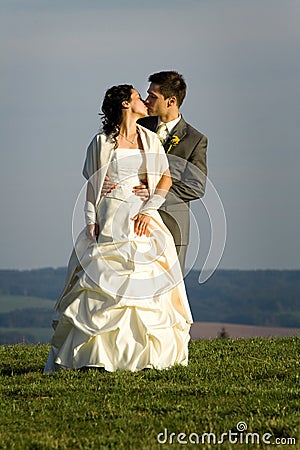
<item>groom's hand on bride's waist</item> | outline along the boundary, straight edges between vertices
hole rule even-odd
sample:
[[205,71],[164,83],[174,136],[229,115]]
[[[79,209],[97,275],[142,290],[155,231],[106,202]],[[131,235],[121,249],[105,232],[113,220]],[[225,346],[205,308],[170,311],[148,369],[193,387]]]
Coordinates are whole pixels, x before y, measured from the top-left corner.
[[143,179],[141,179],[141,184],[133,187],[133,191],[132,192],[139,197],[142,201],[146,201],[149,199],[149,195],[148,186],[147,180]]
[[101,191],[101,197],[104,196],[109,193],[116,188],[117,184],[116,183],[111,181],[108,175],[105,176],[105,177]]

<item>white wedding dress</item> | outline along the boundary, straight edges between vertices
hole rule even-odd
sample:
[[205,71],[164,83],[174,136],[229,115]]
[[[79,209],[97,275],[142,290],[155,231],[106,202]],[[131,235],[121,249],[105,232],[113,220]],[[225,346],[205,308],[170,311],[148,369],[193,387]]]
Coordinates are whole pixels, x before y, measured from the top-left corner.
[[51,372],[60,368],[101,367],[108,371],[114,371],[124,369],[135,371],[147,368],[167,368],[177,363],[187,365],[188,353],[189,332],[192,319],[172,236],[164,225],[157,210],[153,212],[149,225],[150,236],[137,237],[134,233],[134,223],[131,219],[140,209],[142,202],[139,197],[132,193],[133,186],[137,186],[145,176],[146,168],[144,152],[138,149],[117,148],[113,154],[108,170],[109,177],[117,183],[117,188],[105,196],[101,198],[97,213],[99,232],[98,242],[94,242],[87,237],[84,229],[79,236],[69,265],[74,264],[73,277],[68,282],[58,303],[60,318],[52,339],[50,352],[44,372]]

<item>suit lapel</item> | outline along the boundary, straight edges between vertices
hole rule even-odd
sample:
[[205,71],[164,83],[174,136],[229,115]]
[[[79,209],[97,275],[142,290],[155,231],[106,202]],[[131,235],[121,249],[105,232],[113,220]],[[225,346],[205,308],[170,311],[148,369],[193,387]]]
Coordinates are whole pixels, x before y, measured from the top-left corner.
[[158,123],[158,117],[150,117],[149,127],[150,131],[156,132],[157,127]]
[[158,122],[158,117],[156,116],[147,116],[147,117],[140,119],[137,122],[137,124],[139,124],[143,126],[149,130],[153,132],[156,132],[156,130]]
[[[180,120],[171,132],[163,146],[164,146],[165,151],[168,152],[168,150],[171,144],[170,142],[172,138],[172,137],[177,136],[180,140],[181,141],[187,133],[187,126],[185,121],[182,116]],[[172,148],[171,147],[170,152],[172,152]]]

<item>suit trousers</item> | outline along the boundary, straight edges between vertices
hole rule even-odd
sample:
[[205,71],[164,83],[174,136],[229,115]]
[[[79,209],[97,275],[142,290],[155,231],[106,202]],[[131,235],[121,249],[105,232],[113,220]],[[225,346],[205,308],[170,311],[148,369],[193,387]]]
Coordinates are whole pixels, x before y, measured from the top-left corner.
[[[187,236],[188,234],[185,229],[184,235],[186,239],[183,239],[182,231],[178,223],[170,213],[161,209],[160,208],[159,212],[165,224],[171,233],[173,237],[179,261],[183,276],[185,272],[185,263],[188,244],[186,242]],[[186,221],[189,225],[189,215]]]
[[181,269],[183,276],[185,275],[185,264],[187,249],[187,245],[175,245],[179,261]]

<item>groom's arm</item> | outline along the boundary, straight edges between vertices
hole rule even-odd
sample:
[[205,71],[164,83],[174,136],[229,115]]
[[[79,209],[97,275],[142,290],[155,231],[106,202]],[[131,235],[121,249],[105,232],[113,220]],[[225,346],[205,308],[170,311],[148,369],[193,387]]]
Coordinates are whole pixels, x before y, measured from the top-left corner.
[[201,198],[205,192],[207,171],[206,156],[208,141],[205,135],[200,135],[201,137],[196,144],[189,157],[186,161],[182,157],[182,161],[176,157],[172,160],[172,154],[169,155],[170,165],[173,183],[170,192],[174,194],[182,201],[186,202]]

